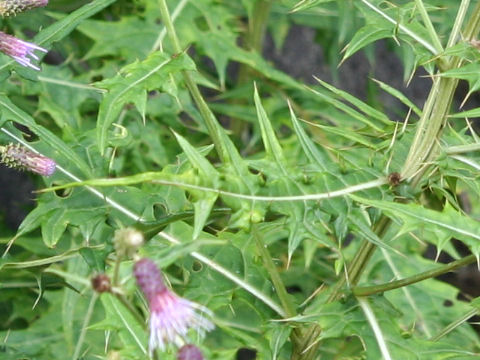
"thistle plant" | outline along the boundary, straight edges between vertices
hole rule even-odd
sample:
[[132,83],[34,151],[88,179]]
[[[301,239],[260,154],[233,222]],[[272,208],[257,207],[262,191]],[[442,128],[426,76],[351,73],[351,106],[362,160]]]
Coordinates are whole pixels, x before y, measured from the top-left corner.
[[[263,0],[222,1],[142,0],[128,4],[107,0],[98,0],[85,4],[51,3],[53,12],[37,11],[8,19],[5,28],[15,34],[39,31],[34,40],[51,51],[58,64],[46,67],[44,72],[11,71],[12,61],[0,65],[0,131],[1,148],[1,161],[9,166],[37,172],[35,203],[17,230],[0,225],[2,242],[7,246],[0,264],[2,353],[9,358],[105,358],[187,360],[214,359],[413,359],[417,360],[476,359],[480,357],[477,317],[480,308],[477,287],[466,288],[461,278],[478,279],[480,251],[479,118],[480,30],[480,0],[355,1]],[[39,70],[34,60],[44,49],[0,32],[0,50],[25,66]],[[46,5],[46,1],[3,1],[0,6],[3,17]]]

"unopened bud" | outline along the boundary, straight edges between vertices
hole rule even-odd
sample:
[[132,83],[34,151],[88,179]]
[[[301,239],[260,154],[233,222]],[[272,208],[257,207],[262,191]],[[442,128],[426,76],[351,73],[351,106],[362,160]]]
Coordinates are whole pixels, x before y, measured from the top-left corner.
[[128,227],[126,228],[115,230],[114,239],[115,248],[117,255],[122,256],[132,257],[138,249],[144,242],[144,238],[143,234],[139,231],[133,228]]
[[178,352],[177,356],[177,360],[204,360],[204,358],[200,350],[196,346],[191,344],[187,344],[182,347]]
[[50,176],[56,171],[56,165],[55,161],[49,158],[31,151],[19,144],[10,144],[5,146],[0,146],[0,162],[5,164],[6,166],[23,170],[28,170],[43,176]]
[[111,290],[111,285],[110,278],[105,274],[99,274],[95,276],[91,279],[92,287],[97,293],[110,292]]
[[0,15],[5,17],[9,16],[13,16],[21,12],[35,8],[39,7],[43,7],[48,4],[48,0],[0,0]]

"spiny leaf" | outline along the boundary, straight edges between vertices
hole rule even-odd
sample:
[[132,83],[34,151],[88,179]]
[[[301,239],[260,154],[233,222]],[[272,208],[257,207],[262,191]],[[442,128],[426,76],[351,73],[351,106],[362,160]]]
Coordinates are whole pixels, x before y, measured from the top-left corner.
[[470,63],[470,64],[463,66],[459,68],[451,69],[441,73],[437,76],[443,77],[460,79],[468,81],[469,86],[469,90],[467,94],[462,102],[462,106],[472,93],[473,93],[480,89],[480,63]]
[[356,107],[368,116],[372,118],[376,119],[385,124],[391,125],[391,121],[388,116],[381,112],[375,109],[357,98],[342,90],[338,89],[316,77],[314,78],[323,86],[333,93],[354,105]]
[[290,110],[291,118],[293,126],[303,150],[311,163],[315,163],[322,170],[326,171],[328,167],[327,164],[329,165],[332,163],[327,154],[325,150],[320,150],[315,144],[308,136],[306,132],[300,124],[293,110],[290,105]]
[[366,46],[378,40],[390,37],[393,35],[392,30],[388,27],[381,27],[379,23],[376,26],[368,25],[358,30],[355,35],[345,49],[346,50],[342,60],[343,63],[346,60],[351,56]]
[[421,116],[422,112],[414,103],[399,91],[398,90],[379,80],[375,79],[372,80],[379,84],[382,89],[399,100],[409,108],[413,110],[419,117]]
[[169,79],[169,75],[175,72],[186,70],[194,70],[195,66],[193,62],[186,54],[182,53],[174,58],[170,58],[163,53],[155,52],[142,62],[136,62],[123,68],[120,74],[111,79],[105,80],[96,84],[98,87],[108,89],[109,91],[100,105],[97,123],[97,138],[98,144],[101,154],[103,154],[108,143],[108,136],[107,132],[109,127],[113,123],[125,104],[133,102],[142,110],[146,101],[147,91],[162,88],[162,84]]
[[446,231],[453,237],[460,239],[468,245],[473,253],[479,256],[480,252],[480,222],[477,221],[460,213],[447,204],[442,212],[432,210],[416,204],[404,204],[380,200],[373,200],[360,197],[356,195],[349,195],[352,199],[360,203],[378,208],[385,212],[389,217],[401,219],[403,222],[402,233],[418,229],[426,228],[428,231],[431,227]]

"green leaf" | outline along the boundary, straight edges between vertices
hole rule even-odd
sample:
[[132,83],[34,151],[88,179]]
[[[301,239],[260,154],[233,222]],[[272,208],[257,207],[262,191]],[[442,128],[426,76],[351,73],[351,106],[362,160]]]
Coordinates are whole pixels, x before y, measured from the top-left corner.
[[32,117],[15,105],[5,95],[0,95],[0,109],[3,117],[14,121],[27,127],[38,136],[46,143],[54,149],[59,154],[56,156],[50,156],[56,159],[59,164],[61,164],[62,160],[70,164],[78,167],[86,177],[91,177],[92,173],[90,168],[67,144],[57,137],[54,133],[42,126],[37,124]]
[[[174,133],[180,145],[184,151],[187,157],[192,164],[200,173],[204,179],[208,179],[207,184],[214,187],[218,187],[219,174],[211,164],[193,147],[182,137],[178,134]],[[195,213],[193,239],[196,239],[204,227],[216,200],[219,194],[211,193],[204,194],[196,192],[198,200],[194,202]]]
[[135,359],[144,359],[147,355],[147,341],[146,330],[139,324],[135,318],[116,297],[108,293],[104,293],[101,298],[106,314],[106,318],[104,322],[97,323],[89,328],[95,329],[103,329],[108,330],[115,329],[124,345],[125,346],[124,351],[128,351]]
[[316,6],[317,5],[325,3],[335,1],[333,0],[301,0],[292,8],[291,12],[297,12],[304,11],[311,8]]
[[480,89],[480,63],[470,63],[470,64],[463,66],[459,68],[451,69],[441,73],[437,76],[443,77],[460,79],[468,81],[469,86],[469,90],[462,103],[462,106],[472,93],[473,93]]
[[290,111],[291,119],[295,131],[303,150],[310,162],[316,164],[321,170],[326,171],[332,165],[332,161],[328,158],[328,155],[324,149],[319,149],[315,144],[308,136],[306,132],[301,125],[298,120],[292,108],[290,106]]
[[121,110],[125,104],[134,102],[139,110],[144,110],[143,104],[145,104],[148,91],[155,89],[165,88],[164,83],[170,80],[169,75],[182,70],[194,70],[195,66],[191,59],[184,53],[180,54],[174,58],[170,58],[163,53],[155,52],[143,61],[130,64],[123,68],[120,73],[111,79],[105,80],[95,85],[108,90],[107,94],[104,98],[100,105],[97,123],[97,136],[98,146],[102,155],[108,145],[108,130],[110,126],[116,119]]
[[398,90],[379,80],[375,79],[372,80],[379,84],[382,89],[399,100],[409,108],[413,110],[419,117],[421,116],[422,112],[414,103],[399,91]]
[[357,31],[355,35],[345,49],[345,53],[343,57],[342,62],[343,62],[351,56],[366,46],[378,40],[390,37],[392,37],[392,30],[388,27],[382,27],[379,23],[375,26],[369,25],[363,27]]
[[442,212],[432,210],[416,204],[403,204],[380,200],[373,200],[353,195],[349,195],[353,200],[366,205],[375,207],[382,210],[390,217],[396,219],[401,219],[403,223],[401,233],[403,233],[417,229],[423,229],[428,230],[437,229],[446,231],[450,236],[461,240],[470,247],[471,251],[478,257],[480,254],[480,222],[461,214],[452,207],[447,204]]
[[283,153],[282,149],[273,129],[272,125],[262,105],[256,86],[255,87],[254,98],[257,115],[260,126],[263,141],[265,149],[267,156],[272,157],[281,169],[286,163]]

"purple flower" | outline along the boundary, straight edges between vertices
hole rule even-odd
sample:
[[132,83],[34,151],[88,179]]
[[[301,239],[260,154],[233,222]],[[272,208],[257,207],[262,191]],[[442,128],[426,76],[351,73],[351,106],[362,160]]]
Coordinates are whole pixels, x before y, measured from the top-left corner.
[[16,60],[20,64],[26,67],[32,68],[36,70],[40,70],[40,68],[35,65],[31,63],[30,57],[36,60],[40,59],[34,53],[35,50],[47,52],[47,50],[36,45],[32,43],[26,42],[0,31],[0,51]]
[[18,144],[10,144],[5,146],[0,146],[0,161],[9,167],[32,171],[33,172],[43,176],[50,176],[56,171],[56,162],[53,160],[40,154],[35,153]]
[[43,7],[48,4],[48,0],[0,0],[0,15],[5,16],[11,16],[24,11],[38,7]]
[[[134,274],[139,285],[146,297],[149,303],[150,312],[149,327],[150,331],[149,346],[150,354],[157,347],[164,351],[168,344],[172,344],[181,345],[183,341],[187,340],[188,329],[193,328],[202,336],[208,331],[212,330],[214,326],[210,321],[203,316],[212,314],[207,308],[180,297],[167,288],[165,285],[160,271],[152,260],[145,258],[138,261],[134,266]],[[203,314],[199,313],[195,310],[205,313]]]
[[196,346],[191,344],[186,344],[188,345],[185,345],[181,348],[180,349],[177,354],[177,360],[204,360],[204,358],[200,350]]

